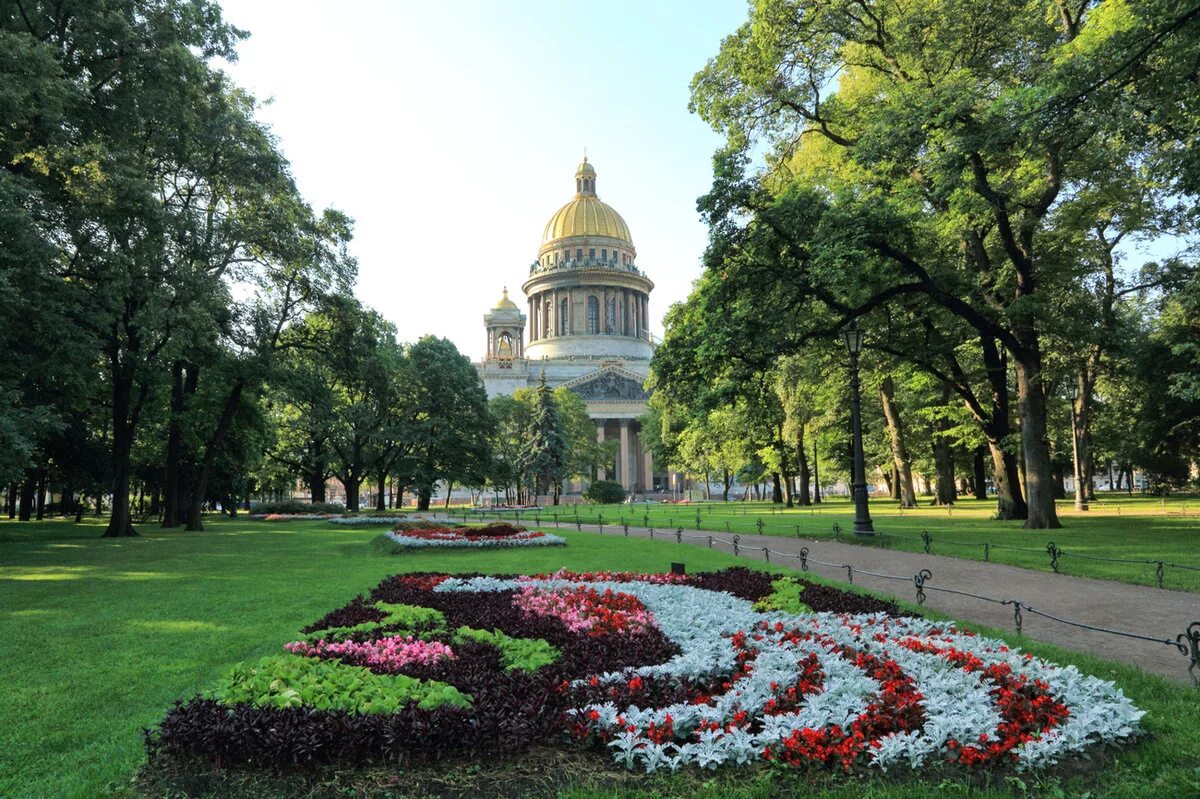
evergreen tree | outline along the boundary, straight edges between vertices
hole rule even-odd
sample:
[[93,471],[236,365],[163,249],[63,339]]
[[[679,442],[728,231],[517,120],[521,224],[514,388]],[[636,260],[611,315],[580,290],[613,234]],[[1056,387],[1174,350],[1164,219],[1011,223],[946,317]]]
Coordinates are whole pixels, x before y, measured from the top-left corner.
[[527,442],[523,459],[527,473],[533,477],[532,483],[538,491],[544,490],[553,494],[553,503],[558,504],[561,491],[561,482],[567,475],[567,456],[560,415],[552,393],[547,386],[544,370],[540,377],[535,405],[529,423]]

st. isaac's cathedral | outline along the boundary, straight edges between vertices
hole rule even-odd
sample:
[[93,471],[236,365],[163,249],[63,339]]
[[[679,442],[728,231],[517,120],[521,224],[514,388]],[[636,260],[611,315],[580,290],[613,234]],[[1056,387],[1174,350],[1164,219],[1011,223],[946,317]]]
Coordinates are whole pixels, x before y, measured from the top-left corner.
[[643,387],[654,346],[649,333],[649,295],[655,284],[636,266],[636,250],[627,224],[617,211],[599,199],[596,190],[596,170],[585,157],[575,172],[575,196],[549,217],[537,256],[522,287],[528,306],[518,306],[505,290],[497,304],[483,316],[488,340],[485,359],[476,365],[489,397],[537,385],[543,370],[550,387],[565,386],[585,399],[589,416],[596,422],[598,440],[619,440],[615,475],[599,474],[600,479],[617,479],[631,494],[656,490],[651,452],[642,445],[637,418],[646,411],[648,396]]

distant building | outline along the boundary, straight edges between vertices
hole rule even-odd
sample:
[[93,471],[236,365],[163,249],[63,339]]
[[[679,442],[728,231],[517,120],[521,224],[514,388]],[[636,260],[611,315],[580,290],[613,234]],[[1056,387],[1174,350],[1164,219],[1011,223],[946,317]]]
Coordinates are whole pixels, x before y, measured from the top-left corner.
[[510,299],[506,287],[499,302],[483,316],[488,340],[485,359],[476,365],[489,397],[536,385],[543,370],[550,386],[565,386],[585,399],[589,415],[596,423],[598,439],[620,441],[615,476],[602,473],[597,477],[617,480],[631,492],[653,491],[656,487],[651,453],[642,443],[637,418],[646,411],[648,396],[643,386],[654,347],[649,331],[649,295],[655,284],[636,266],[636,251],[626,221],[596,195],[596,171],[585,157],[575,172],[575,197],[549,217],[537,256],[521,289],[527,298],[525,310]]

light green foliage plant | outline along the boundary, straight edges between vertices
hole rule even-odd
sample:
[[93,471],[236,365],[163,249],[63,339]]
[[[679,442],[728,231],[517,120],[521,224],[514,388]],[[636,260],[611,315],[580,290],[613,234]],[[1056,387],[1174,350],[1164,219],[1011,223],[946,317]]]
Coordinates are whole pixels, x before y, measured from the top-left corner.
[[360,667],[288,654],[267,656],[252,664],[239,664],[232,669],[218,688],[211,693],[212,698],[230,705],[242,703],[278,707],[309,707],[319,710],[339,710],[357,713],[391,713],[414,701],[421,709],[431,709],[445,705],[466,708],[471,706],[471,697],[444,683],[419,680],[401,675],[379,675]]
[[315,631],[308,635],[309,640],[341,641],[362,633],[370,633],[387,628],[390,635],[417,635],[421,637],[440,634],[446,631],[444,615],[436,609],[413,605],[379,602],[374,606],[388,614],[383,620],[363,623],[351,626],[333,627]]
[[519,670],[532,672],[557,660],[559,656],[558,649],[542,639],[532,639],[511,637],[498,630],[493,631],[479,630],[464,626],[457,630],[454,637],[454,642],[475,641],[493,645],[500,651],[503,665],[506,671]]
[[762,612],[781,611],[794,614],[811,613],[812,609],[801,601],[801,596],[804,590],[804,585],[791,577],[782,577],[772,582],[772,593],[754,604],[755,609]]

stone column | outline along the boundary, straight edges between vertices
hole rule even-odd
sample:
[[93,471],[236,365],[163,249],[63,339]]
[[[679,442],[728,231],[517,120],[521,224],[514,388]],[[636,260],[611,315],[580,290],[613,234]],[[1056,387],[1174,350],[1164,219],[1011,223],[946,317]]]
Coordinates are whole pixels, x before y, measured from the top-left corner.
[[652,453],[648,447],[643,447],[642,460],[642,473],[641,473],[643,489],[648,493],[653,491],[653,470]]
[[558,289],[554,289],[551,293],[552,308],[550,317],[551,321],[552,335],[559,336],[559,294]]
[[633,490],[636,486],[633,477],[631,444],[630,437],[630,419],[620,419],[620,446],[618,462],[618,479],[627,490]]
[[[602,444],[605,440],[605,426],[606,420],[600,419],[596,420],[597,432],[597,442]],[[601,465],[597,470],[597,480],[606,480],[606,469]]]

